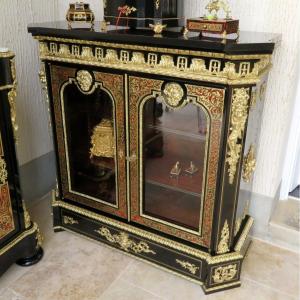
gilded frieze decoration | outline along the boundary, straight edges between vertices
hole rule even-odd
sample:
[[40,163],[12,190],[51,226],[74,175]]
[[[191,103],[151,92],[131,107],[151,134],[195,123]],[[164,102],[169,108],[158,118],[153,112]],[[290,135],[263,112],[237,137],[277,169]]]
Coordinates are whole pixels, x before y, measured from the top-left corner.
[[212,276],[213,282],[213,283],[218,284],[219,284],[233,280],[236,276],[238,271],[237,266],[237,264],[229,264],[231,265],[222,266],[215,268]]
[[[46,60],[58,61],[88,65],[99,66],[130,71],[134,71],[152,74],[154,65],[156,74],[158,74],[182,78],[214,82],[226,84],[255,84],[260,81],[261,76],[267,72],[271,64],[270,55],[264,55],[253,58],[251,63],[248,61],[243,62],[243,56],[239,56],[241,61],[228,61],[223,64],[222,59],[216,59],[214,56],[206,65],[205,58],[197,57],[195,52],[182,52],[188,54],[185,56],[178,56],[182,51],[162,48],[163,49],[131,45],[120,45],[102,42],[89,45],[84,45],[84,40],[81,45],[75,44],[73,40],[62,40],[62,42],[58,39],[53,38],[56,42],[52,42],[48,45],[45,41],[40,41],[40,53],[41,59]],[[128,54],[125,61],[122,54],[125,50]],[[247,68],[243,67],[247,65]],[[102,53],[102,55],[97,54]]]
[[137,254],[140,253],[149,253],[155,255],[156,253],[155,251],[151,250],[149,246],[146,242],[142,241],[138,242],[138,243],[132,240],[127,233],[123,232],[120,232],[120,234],[112,234],[109,229],[105,227],[101,227],[99,230],[95,230],[100,236],[105,237],[107,241],[111,243],[116,244],[123,250],[127,252],[133,251],[133,252]]
[[242,177],[245,182],[249,183],[251,179],[252,175],[255,170],[256,166],[256,162],[254,146],[252,145],[251,145],[248,153],[244,159],[243,168],[243,172]]
[[228,170],[229,176],[229,183],[232,184],[234,183],[235,177],[237,170],[237,166],[241,155],[242,147],[242,141],[245,129],[248,113],[249,101],[250,97],[249,92],[250,88],[237,88],[233,90],[232,103],[232,108],[230,120],[230,131],[228,139],[228,151],[226,161],[229,166]]
[[218,254],[222,254],[226,253],[230,251],[229,246],[229,239],[230,235],[228,222],[226,219],[225,222],[221,232],[221,237],[218,245],[217,252]]
[[195,275],[200,268],[193,264],[189,262],[180,260],[178,259],[176,259],[176,261],[179,265],[185,269],[187,269],[191,274]]

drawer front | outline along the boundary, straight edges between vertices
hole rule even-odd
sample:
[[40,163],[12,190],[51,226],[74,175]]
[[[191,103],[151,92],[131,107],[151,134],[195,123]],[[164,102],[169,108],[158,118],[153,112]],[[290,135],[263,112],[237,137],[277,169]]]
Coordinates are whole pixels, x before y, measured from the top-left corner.
[[192,278],[199,281],[203,281],[203,263],[200,259],[185,255],[174,250],[127,232],[118,229],[114,227],[88,218],[63,209],[61,211],[62,225],[66,228],[93,239],[97,240],[130,254],[146,260],[185,276]]
[[223,24],[213,23],[208,23],[196,22],[190,21],[188,24],[189,31],[190,30],[202,31],[219,32],[223,32],[224,28]]

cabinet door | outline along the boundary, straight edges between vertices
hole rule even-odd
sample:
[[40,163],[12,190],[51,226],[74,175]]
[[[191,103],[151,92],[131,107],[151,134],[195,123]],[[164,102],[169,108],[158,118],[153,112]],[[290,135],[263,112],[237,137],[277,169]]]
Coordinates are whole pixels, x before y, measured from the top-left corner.
[[209,247],[210,242],[217,181],[217,174],[219,166],[219,155],[221,140],[225,89],[208,87],[186,83],[129,76],[128,80],[129,100],[129,117],[130,137],[128,146],[130,151],[131,213],[131,220],[135,222],[188,241]]
[[127,219],[126,188],[125,163],[124,108],[124,92],[123,75],[83,69],[77,69],[63,66],[51,65],[50,69],[53,98],[53,107],[56,129],[57,146],[59,162],[59,171],[62,194],[63,198],[71,200]]

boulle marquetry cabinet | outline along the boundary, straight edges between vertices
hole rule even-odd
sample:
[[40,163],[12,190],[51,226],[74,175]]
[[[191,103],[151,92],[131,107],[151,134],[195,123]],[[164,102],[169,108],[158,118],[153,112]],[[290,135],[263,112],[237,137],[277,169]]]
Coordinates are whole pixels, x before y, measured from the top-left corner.
[[[54,231],[68,230],[99,241],[133,255],[200,284],[207,293],[240,286],[241,266],[250,242],[249,234],[253,221],[247,211],[249,202],[239,197],[241,181],[246,190],[251,191],[252,174],[255,168],[259,131],[259,116],[262,112],[263,96],[274,47],[273,36],[256,33],[241,33],[239,41],[202,38],[196,35],[183,36],[177,31],[167,31],[158,37],[149,30],[113,30],[105,32],[80,30],[69,30],[64,22],[30,25],[29,31],[39,43],[40,56],[42,63],[41,78],[48,92],[57,158],[57,187],[53,195]],[[248,134],[253,124],[255,133]]]
[[0,276],[7,270],[12,263],[17,262],[17,264],[24,266],[29,266],[36,263],[42,258],[43,252],[41,246],[42,238],[37,224],[32,222],[23,200],[20,188],[18,165],[16,156],[15,143],[17,139],[16,106],[15,102],[17,94],[17,86],[14,54],[7,49],[1,49],[0,54]]

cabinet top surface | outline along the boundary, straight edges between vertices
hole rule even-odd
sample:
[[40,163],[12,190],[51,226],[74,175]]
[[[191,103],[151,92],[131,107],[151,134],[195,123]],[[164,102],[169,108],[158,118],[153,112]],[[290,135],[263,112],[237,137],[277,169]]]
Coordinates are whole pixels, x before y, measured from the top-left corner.
[[222,43],[222,39],[213,37],[199,37],[199,33],[189,33],[189,36],[186,40],[180,32],[180,28],[168,29],[159,36],[154,36],[154,32],[149,29],[127,30],[123,29],[117,30],[114,26],[110,26],[108,32],[101,32],[100,27],[100,23],[96,22],[93,31],[89,30],[88,25],[82,24],[78,27],[73,29],[68,29],[68,23],[59,21],[61,22],[42,23],[30,24],[27,30],[34,36],[44,36],[58,38],[97,41],[143,45],[158,47],[167,47],[183,49],[207,51],[229,54],[272,54],[275,44],[279,39],[278,35],[274,34],[251,32],[241,32],[238,42],[229,38],[226,43]]

